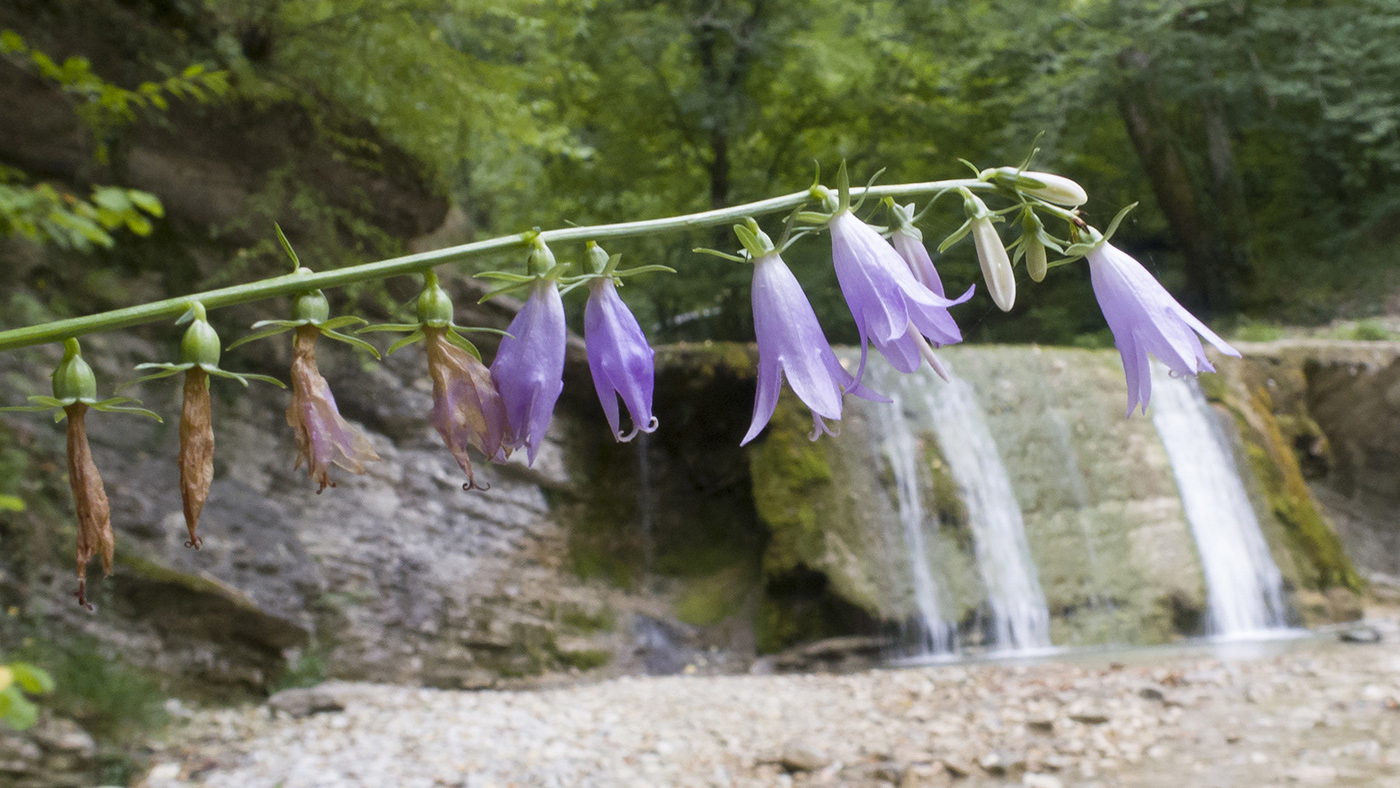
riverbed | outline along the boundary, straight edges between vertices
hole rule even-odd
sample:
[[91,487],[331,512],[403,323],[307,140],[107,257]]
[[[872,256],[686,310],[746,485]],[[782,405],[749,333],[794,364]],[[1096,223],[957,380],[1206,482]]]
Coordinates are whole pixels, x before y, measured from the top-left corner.
[[[882,669],[850,674],[631,677],[538,691],[450,691],[351,683],[326,683],[281,712],[266,705],[195,713],[160,749],[146,788],[348,788],[352,786],[419,788],[690,786],[700,787],[819,786],[873,788],[939,786],[1142,786],[1152,788],[1313,785],[1400,787],[1400,649],[1392,621],[1380,621],[1381,643],[1342,643],[1335,634],[1244,644],[1196,644],[1177,648],[1061,653],[1029,661],[991,661]],[[312,713],[317,702],[342,710]]]

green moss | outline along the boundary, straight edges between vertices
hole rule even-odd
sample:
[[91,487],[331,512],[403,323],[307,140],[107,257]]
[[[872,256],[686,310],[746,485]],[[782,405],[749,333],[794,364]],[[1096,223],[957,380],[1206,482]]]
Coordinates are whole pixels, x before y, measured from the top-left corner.
[[609,632],[616,628],[616,617],[614,611],[608,606],[593,614],[576,606],[570,605],[561,611],[559,619],[564,626],[581,633]]
[[1364,585],[1339,539],[1324,517],[1313,499],[1296,457],[1284,435],[1267,390],[1260,386],[1249,392],[1242,384],[1237,391],[1226,392],[1223,399],[1239,426],[1251,467],[1262,486],[1271,511],[1283,526],[1294,554],[1302,559],[1298,562],[1304,587],[1319,590],[1341,586],[1360,593]]
[[750,565],[736,565],[710,576],[691,581],[678,602],[676,614],[679,620],[695,626],[708,626],[716,624],[739,612],[756,586],[756,568]]
[[833,473],[824,443],[809,441],[811,423],[804,406],[785,393],[769,424],[765,439],[750,453],[750,466],[756,509],[761,519],[770,528],[771,538],[764,556],[765,574],[778,574],[795,568],[822,551],[823,532],[819,510],[833,483]]
[[586,671],[601,667],[611,662],[612,656],[610,652],[602,650],[579,650],[577,651],[562,651],[558,653],[558,659],[564,665]]

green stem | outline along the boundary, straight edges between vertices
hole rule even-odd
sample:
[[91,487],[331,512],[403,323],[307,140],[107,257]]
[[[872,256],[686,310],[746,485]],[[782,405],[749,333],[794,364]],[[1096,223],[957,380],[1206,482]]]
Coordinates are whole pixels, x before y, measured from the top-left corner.
[[[494,252],[527,247],[530,236],[522,233],[421,253],[306,275],[291,274],[111,311],[0,332],[0,351],[64,340],[68,338],[178,318],[196,303],[212,309],[313,290],[338,287],[368,280],[423,273],[440,264],[455,263]],[[573,227],[542,231],[537,236],[546,243],[596,241],[705,228],[741,220],[747,217],[780,212],[796,208],[811,199],[809,189],[795,193],[730,207],[666,218],[586,227]],[[976,190],[994,190],[994,185],[970,178],[919,183],[886,185],[857,190],[873,198],[934,193],[958,187]]]

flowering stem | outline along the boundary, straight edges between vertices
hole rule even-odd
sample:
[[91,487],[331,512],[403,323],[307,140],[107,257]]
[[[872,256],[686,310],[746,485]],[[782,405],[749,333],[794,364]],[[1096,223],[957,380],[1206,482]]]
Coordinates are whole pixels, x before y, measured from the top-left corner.
[[[64,340],[68,338],[178,318],[197,303],[212,309],[286,295],[403,275],[423,273],[442,263],[456,263],[491,253],[528,247],[535,234],[521,233],[400,257],[311,274],[291,274],[95,314],[0,332],[0,351]],[[537,237],[546,243],[597,241],[705,228],[742,220],[747,217],[780,212],[799,207],[811,199],[809,189],[778,197],[724,208],[659,219],[592,226],[561,228],[539,232]],[[954,179],[941,181],[877,186],[851,190],[873,198],[935,193],[958,188],[985,191],[995,190],[994,184],[974,179]]]

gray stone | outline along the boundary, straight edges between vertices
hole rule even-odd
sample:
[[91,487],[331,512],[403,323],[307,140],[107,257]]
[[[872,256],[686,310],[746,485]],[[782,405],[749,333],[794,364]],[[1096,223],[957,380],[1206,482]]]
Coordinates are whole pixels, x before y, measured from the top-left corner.
[[783,746],[779,761],[783,769],[790,773],[819,771],[831,763],[831,759],[812,743],[795,740],[789,742]]
[[1382,634],[1376,627],[1365,625],[1344,629],[1338,635],[1338,639],[1343,642],[1357,644],[1373,644],[1383,642]]
[[343,711],[345,707],[342,701],[332,693],[322,688],[299,688],[281,691],[268,698],[267,706],[274,711],[288,715],[294,718],[301,718],[317,714]]

